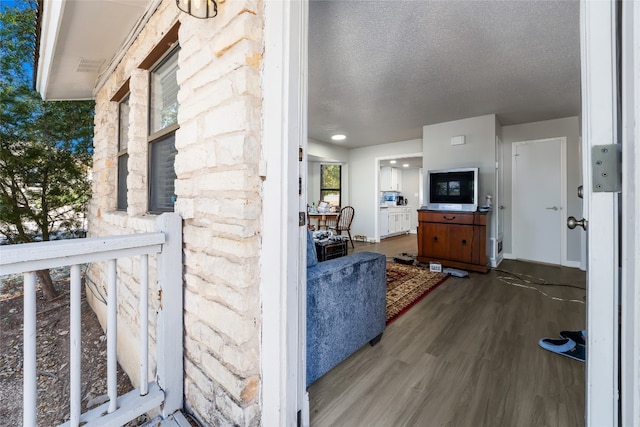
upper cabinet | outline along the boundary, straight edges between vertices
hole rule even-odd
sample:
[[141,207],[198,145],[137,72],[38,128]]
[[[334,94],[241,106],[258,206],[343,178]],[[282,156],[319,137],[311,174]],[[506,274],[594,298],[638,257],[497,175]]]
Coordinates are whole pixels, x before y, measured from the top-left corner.
[[397,168],[387,167],[381,167],[380,170],[380,191],[402,191],[402,175],[401,170]]

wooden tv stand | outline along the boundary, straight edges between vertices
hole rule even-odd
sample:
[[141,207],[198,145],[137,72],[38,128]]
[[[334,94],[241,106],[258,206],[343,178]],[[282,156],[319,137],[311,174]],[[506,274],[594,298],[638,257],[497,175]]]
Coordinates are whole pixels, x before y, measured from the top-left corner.
[[488,269],[488,260],[486,254],[487,232],[487,214],[478,212],[473,213],[467,212],[446,212],[440,211],[418,210],[418,253],[417,260],[424,263],[439,262],[444,266],[486,273]]

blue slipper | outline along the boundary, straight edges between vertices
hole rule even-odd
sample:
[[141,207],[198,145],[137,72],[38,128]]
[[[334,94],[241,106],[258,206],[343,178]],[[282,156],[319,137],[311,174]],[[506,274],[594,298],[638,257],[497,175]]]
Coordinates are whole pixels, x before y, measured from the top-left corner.
[[585,339],[586,337],[586,330],[582,330],[580,331],[560,331],[559,335],[563,338],[573,340],[576,344],[585,345],[586,345]]
[[570,339],[563,339],[543,338],[538,341],[541,348],[579,361],[585,362],[586,356],[585,346],[577,343]]

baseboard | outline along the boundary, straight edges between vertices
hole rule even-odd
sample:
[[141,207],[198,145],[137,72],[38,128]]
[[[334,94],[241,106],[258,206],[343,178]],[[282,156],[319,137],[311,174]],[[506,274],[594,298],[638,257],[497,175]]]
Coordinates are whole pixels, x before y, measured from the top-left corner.
[[581,264],[580,261],[565,261],[562,265],[566,267],[579,269],[581,268]]
[[492,259],[490,260],[490,264],[491,268],[497,268],[504,258],[504,254],[503,253],[499,253],[497,259]]
[[[575,268],[580,269],[581,265],[580,261],[566,261],[560,265],[571,268]],[[515,260],[517,259],[514,255],[509,253],[505,253],[504,255],[504,259]],[[553,264],[556,265],[558,264]]]
[[306,392],[305,392],[303,396],[301,420],[299,420],[299,426],[302,427],[308,427],[310,424],[309,399],[309,395],[308,391]]

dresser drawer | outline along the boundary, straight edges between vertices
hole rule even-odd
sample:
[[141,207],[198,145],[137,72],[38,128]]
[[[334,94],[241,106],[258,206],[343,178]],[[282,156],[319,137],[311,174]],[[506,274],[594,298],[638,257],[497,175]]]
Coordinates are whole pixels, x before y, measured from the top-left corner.
[[470,225],[474,224],[474,213],[446,212],[424,211],[418,211],[418,220],[421,222],[451,223],[454,224],[465,224]]

